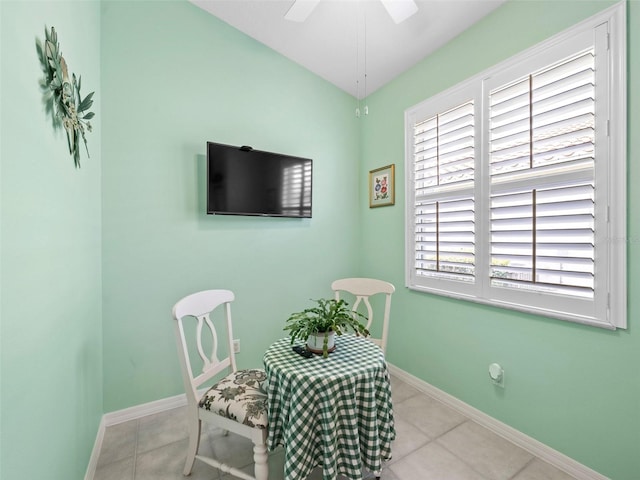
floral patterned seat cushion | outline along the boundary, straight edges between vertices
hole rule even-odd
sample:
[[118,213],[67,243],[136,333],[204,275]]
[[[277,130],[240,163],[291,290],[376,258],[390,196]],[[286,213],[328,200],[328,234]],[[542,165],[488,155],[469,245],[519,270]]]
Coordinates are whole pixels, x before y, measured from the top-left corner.
[[214,385],[204,394],[199,403],[199,407],[238,422],[256,428],[267,429],[267,396],[261,387],[267,376],[262,369],[250,369],[248,370],[239,370],[226,376]]

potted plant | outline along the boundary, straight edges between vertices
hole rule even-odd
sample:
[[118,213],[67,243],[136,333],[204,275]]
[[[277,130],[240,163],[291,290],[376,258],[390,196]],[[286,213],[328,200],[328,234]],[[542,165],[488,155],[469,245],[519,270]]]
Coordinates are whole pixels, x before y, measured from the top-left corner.
[[326,359],[329,352],[335,350],[334,335],[340,335],[352,329],[358,335],[369,336],[369,330],[358,320],[361,318],[366,320],[365,316],[348,308],[348,303],[343,300],[328,299],[318,299],[315,306],[293,314],[286,320],[285,331],[289,331],[292,345],[297,338],[307,343],[307,349],[315,353],[322,353]]

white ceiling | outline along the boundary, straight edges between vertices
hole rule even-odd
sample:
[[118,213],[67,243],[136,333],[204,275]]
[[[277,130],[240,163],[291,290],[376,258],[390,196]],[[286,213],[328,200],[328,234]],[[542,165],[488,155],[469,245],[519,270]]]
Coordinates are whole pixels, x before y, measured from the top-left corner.
[[322,0],[303,23],[285,20],[284,16],[294,0],[189,0],[194,4],[337,86],[355,97],[361,98],[372,93],[442,46],[507,0],[415,0],[419,8],[417,13],[398,25],[394,23],[379,0]]

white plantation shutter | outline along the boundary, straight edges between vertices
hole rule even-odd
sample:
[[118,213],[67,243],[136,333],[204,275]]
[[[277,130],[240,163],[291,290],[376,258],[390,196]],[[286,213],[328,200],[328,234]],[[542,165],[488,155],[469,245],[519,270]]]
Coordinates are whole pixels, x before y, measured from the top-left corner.
[[414,145],[417,197],[437,190],[448,189],[473,186],[474,177],[474,109],[473,102],[469,102],[416,124],[414,128]]
[[410,288],[607,328],[626,328],[626,25],[624,4],[617,4],[580,24],[406,111],[406,284]]
[[423,202],[416,205],[416,260],[415,267],[417,275],[424,276],[429,276],[431,272],[439,272],[445,274],[447,278],[465,281],[472,281],[475,273],[475,266],[474,203],[472,198],[461,198],[449,201]]
[[413,217],[414,229],[414,255],[413,272],[416,277],[445,279],[473,283],[475,274],[475,208],[474,204],[475,154],[475,144],[474,101],[467,101],[456,106],[417,122],[413,127],[414,203]]
[[552,189],[517,190],[491,197],[491,261],[490,276],[495,286],[535,290],[566,295],[593,298],[594,288],[595,239],[594,230],[594,185],[574,184]]
[[532,290],[581,297],[593,298],[594,289],[595,237],[595,210],[594,195],[595,173],[595,58],[592,49],[542,71],[490,92],[490,173],[491,177],[490,222],[490,276],[494,286]]
[[595,62],[592,50],[540,74],[530,75],[514,84],[490,93],[491,171],[492,181],[500,181],[503,176],[519,171],[565,163],[579,168],[584,162],[593,167],[595,115]]

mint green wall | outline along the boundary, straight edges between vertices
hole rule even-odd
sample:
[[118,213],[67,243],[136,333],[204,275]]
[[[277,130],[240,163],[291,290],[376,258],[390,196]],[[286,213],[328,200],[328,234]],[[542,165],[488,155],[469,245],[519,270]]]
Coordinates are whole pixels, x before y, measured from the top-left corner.
[[[0,124],[0,229],[1,289],[2,293],[0,336],[1,434],[0,475],[1,479],[83,479],[103,411],[101,332],[101,222],[100,171],[101,165],[99,11],[99,3],[86,1],[15,2],[3,0],[0,4],[0,97],[1,101]],[[61,132],[54,132],[43,106],[39,85],[42,74],[35,46],[36,38],[44,39],[44,26],[54,26],[58,32],[62,50],[71,72],[82,75],[83,94],[96,90],[94,132],[88,134],[90,160],[83,154],[83,168],[77,171],[67,150],[66,136]]]
[[[388,353],[390,362],[498,419],[614,479],[636,479],[639,471],[640,409],[640,341],[632,320],[638,307],[638,191],[629,190],[629,330],[611,332],[409,291],[404,286],[403,112],[407,108],[608,6],[607,1],[512,1],[368,99],[371,114],[356,121],[351,97],[183,0],[171,1],[71,1],[27,2],[0,1],[0,293],[0,422],[0,478],[82,478],[102,413],[182,393],[170,315],[171,306],[179,297],[203,288],[231,288],[237,293],[233,320],[242,343],[241,366],[260,365],[262,350],[281,335],[284,318],[316,297],[330,295],[329,284],[336,277],[358,273],[387,279],[396,285]],[[207,139],[314,158],[314,219],[306,220],[204,216],[204,153]],[[41,75],[34,45],[46,25],[56,26],[71,71],[82,74],[85,93],[96,89],[96,128],[88,137],[92,158],[75,171],[62,134],[53,132],[43,110],[37,82]],[[367,171],[391,163],[396,163],[396,207],[367,208]],[[639,79],[640,1],[629,1],[629,86]],[[496,390],[487,379],[487,365],[498,360],[506,369],[506,390]],[[640,181],[634,160],[640,151],[639,139],[629,134],[629,185]],[[640,126],[640,99],[629,89],[629,132]],[[44,445],[37,462],[31,461],[34,443]]]
[[[102,83],[105,100],[103,111],[103,195],[104,373],[105,411],[111,411],[182,393],[171,315],[172,304],[188,293],[209,288],[229,288],[237,294],[233,309],[235,336],[241,340],[240,366],[261,366],[263,352],[272,341],[283,336],[284,320],[289,314],[309,305],[309,299],[331,295],[330,284],[337,275],[350,275],[357,269],[358,195],[358,123],[354,116],[352,97],[186,1],[102,2]],[[204,202],[205,144],[207,140],[309,157],[314,160],[313,219],[289,219],[206,216]]]
[[[640,335],[634,322],[640,305],[638,232],[640,225],[638,210],[640,195],[637,188],[629,190],[629,234],[628,238],[629,280],[629,330],[613,332],[411,291],[404,288],[404,157],[403,134],[404,110],[607,7],[612,2],[562,1],[511,1],[369,98],[370,113],[362,132],[362,172],[392,163],[396,164],[397,201],[394,207],[363,209],[361,226],[363,238],[362,267],[364,275],[385,278],[399,287],[393,299],[388,355],[390,362],[471,405],[613,479],[638,480],[640,473],[638,446],[640,442]],[[636,161],[640,151],[640,140],[636,133],[640,125],[640,101],[636,89],[640,75],[640,2],[635,0],[628,3],[629,109],[628,185],[637,185],[640,179]],[[488,364],[499,361],[506,370],[506,389],[496,389],[488,380]]]

